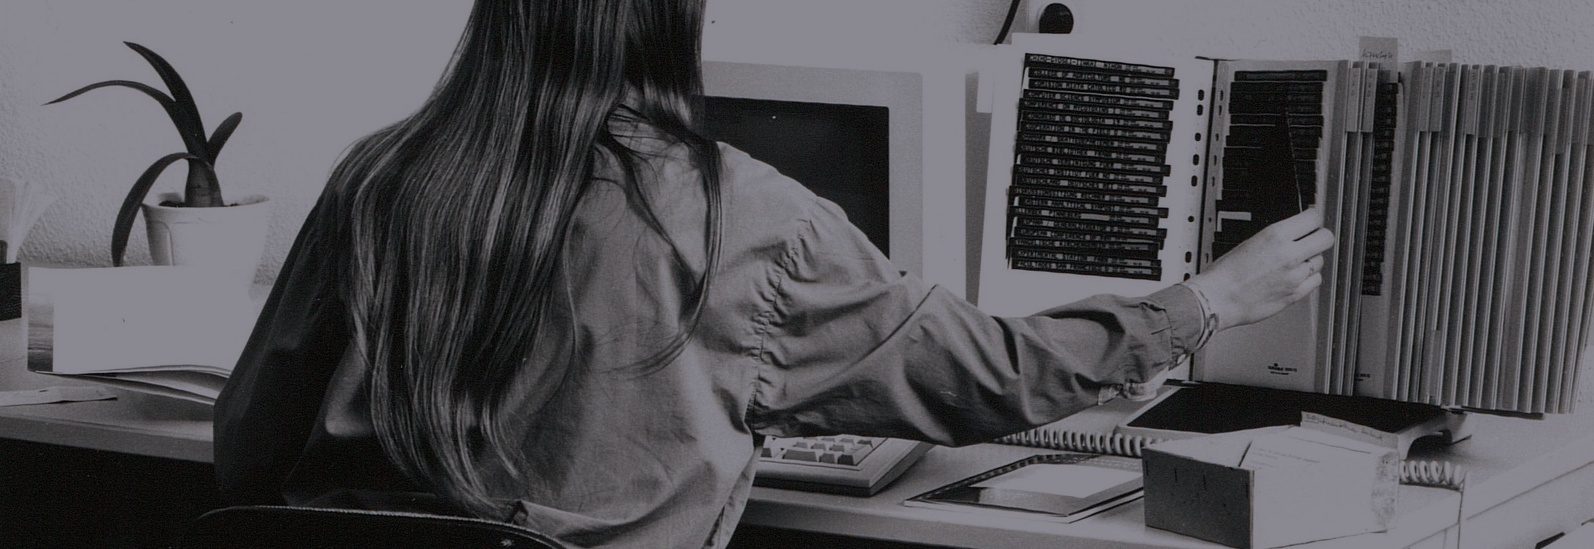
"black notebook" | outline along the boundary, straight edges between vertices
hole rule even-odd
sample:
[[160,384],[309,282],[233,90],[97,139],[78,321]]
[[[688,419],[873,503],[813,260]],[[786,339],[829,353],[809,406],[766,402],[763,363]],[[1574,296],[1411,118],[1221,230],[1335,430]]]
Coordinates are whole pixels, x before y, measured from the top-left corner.
[[1142,494],[1141,460],[1119,456],[1065,453],[1034,456],[973,476],[908,499],[903,503],[909,506],[989,513],[1067,523],[1074,522],[1139,498]]

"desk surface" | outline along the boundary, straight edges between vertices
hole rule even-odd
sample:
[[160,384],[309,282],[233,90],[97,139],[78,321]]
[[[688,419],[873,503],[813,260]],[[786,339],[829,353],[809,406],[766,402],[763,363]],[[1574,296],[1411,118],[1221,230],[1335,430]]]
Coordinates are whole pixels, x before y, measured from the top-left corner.
[[[935,448],[895,483],[872,498],[850,498],[756,487],[744,518],[744,523],[949,546],[1020,548],[1047,546],[1132,547],[1212,548],[1223,546],[1144,526],[1142,502],[1130,503],[1071,525],[1016,518],[1005,519],[940,510],[913,508],[901,505],[900,501],[947,483],[1045,450],[988,444],[964,448]],[[1566,530],[1594,516],[1594,412],[1532,420],[1479,415],[1471,416],[1474,437],[1449,447],[1413,449],[1412,459],[1449,461],[1465,468],[1470,474],[1466,497],[1466,547],[1533,546],[1533,542]],[[1415,486],[1401,486],[1395,524],[1390,531],[1296,546],[1317,549],[1416,546],[1456,525],[1459,495],[1452,490]],[[1114,403],[1064,420],[1061,424],[1072,430],[1107,432],[1128,413],[1130,403]],[[1476,518],[1515,499],[1525,506],[1510,517],[1492,517],[1488,529]],[[1543,491],[1552,484],[1570,500],[1568,505],[1518,496]],[[1507,529],[1492,527],[1499,522],[1511,523]]]
[[[210,462],[212,458],[212,407],[201,404],[118,389],[108,388],[118,397],[113,400],[22,406],[0,407],[0,437],[19,440],[198,462]],[[0,390],[32,389],[53,386],[95,385],[91,382],[29,372],[22,361],[0,362]]]
[[[1144,526],[1142,504],[1136,501],[1074,524],[998,518],[903,506],[900,501],[946,483],[1044,451],[1004,445],[986,444],[963,448],[935,448],[890,487],[870,499],[755,487],[743,520],[756,525],[951,546],[1023,548],[1077,543],[1095,547],[1213,548],[1222,546]],[[1443,459],[1466,467],[1472,473],[1465,503],[1467,547],[1478,540],[1505,539],[1524,547],[1594,516],[1594,424],[1594,414],[1586,410],[1580,414],[1531,420],[1474,415],[1474,437],[1450,447],[1415,450],[1413,459]],[[206,463],[213,453],[209,406],[114,389],[117,400],[0,408],[0,437]],[[1301,547],[1324,548],[1409,547],[1443,534],[1456,523],[1458,495],[1453,491],[1404,485],[1400,490],[1396,526],[1388,532],[1331,540]],[[1074,430],[1107,431],[1128,412],[1130,403],[1115,403],[1068,418],[1064,425]],[[75,384],[72,380],[30,373],[13,363],[0,369],[0,390]],[[1498,528],[1479,516],[1513,502],[1527,504]],[[1565,491],[1559,500],[1538,501],[1522,495]]]

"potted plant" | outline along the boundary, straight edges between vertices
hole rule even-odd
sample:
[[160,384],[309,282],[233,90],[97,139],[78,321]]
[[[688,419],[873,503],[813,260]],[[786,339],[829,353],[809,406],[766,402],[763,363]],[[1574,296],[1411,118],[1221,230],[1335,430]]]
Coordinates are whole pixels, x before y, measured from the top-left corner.
[[[172,153],[157,160],[143,172],[129,191],[118,212],[112,232],[112,264],[121,267],[135,217],[142,209],[146,223],[152,260],[159,265],[197,265],[246,270],[251,278],[263,252],[268,219],[267,198],[256,195],[231,203],[223,200],[215,167],[217,156],[241,121],[242,113],[234,113],[221,122],[208,136],[193,98],[181,77],[163,57],[136,43],[124,42],[151,65],[163,81],[170,94],[137,81],[111,80],[88,85],[48,103],[60,103],[95,89],[114,86],[135,89],[156,100],[165,110],[174,124],[185,146],[185,151]],[[165,168],[178,161],[187,161],[188,170],[186,184],[182,192],[165,195],[156,203],[145,202],[151,188]]]

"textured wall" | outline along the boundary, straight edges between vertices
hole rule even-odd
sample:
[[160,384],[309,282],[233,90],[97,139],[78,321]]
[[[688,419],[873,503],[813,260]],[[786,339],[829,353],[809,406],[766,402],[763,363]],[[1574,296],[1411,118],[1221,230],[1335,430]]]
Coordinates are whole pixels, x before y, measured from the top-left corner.
[[[73,0],[7,0],[0,9],[0,173],[46,186],[59,197],[22,250],[27,260],[97,265],[109,264],[109,238],[114,213],[137,175],[157,158],[182,147],[159,105],[144,95],[122,88],[98,90],[59,105],[42,104],[80,86],[106,79],[131,79],[162,87],[152,69],[121,41],[140,42],[166,57],[185,76],[210,127],[232,112],[242,111],[245,119],[217,161],[225,195],[266,194],[276,203],[263,278],[273,277],[299,223],[319,191],[336,156],[351,140],[406,113],[423,98],[450,51],[467,6],[462,3],[416,2],[397,10],[380,1],[286,2],[173,0],[122,2]],[[140,222],[128,252],[131,264],[149,261]],[[183,166],[173,166],[156,188],[177,189],[182,185]]]
[[[277,207],[262,278],[270,280],[337,155],[351,140],[407,113],[423,98],[448,56],[470,2],[196,0],[7,0],[0,8],[0,174],[44,184],[60,197],[22,250],[26,260],[107,265],[110,222],[125,190],[148,163],[181,145],[153,101],[127,89],[102,90],[61,105],[43,107],[43,103],[82,84],[122,77],[156,83],[155,75],[120,41],[138,41],[167,56],[189,81],[210,124],[237,110],[246,118],[219,163],[226,191],[236,195],[259,193],[271,196]],[[1402,36],[1410,50],[1451,48],[1460,61],[1594,69],[1594,6],[1580,1],[1486,2],[1475,0],[1366,1],[1346,0],[1221,0],[1141,2],[1094,0],[1072,3],[1082,15],[1081,28],[1124,29],[1153,47],[1181,47],[1207,56],[1292,58],[1347,57],[1359,35]],[[709,47],[718,52],[768,51],[819,44],[861,48],[987,43],[996,35],[1007,6],[998,0],[710,0]],[[135,236],[129,261],[147,262],[145,244]],[[182,171],[177,167],[159,186],[178,187]]]

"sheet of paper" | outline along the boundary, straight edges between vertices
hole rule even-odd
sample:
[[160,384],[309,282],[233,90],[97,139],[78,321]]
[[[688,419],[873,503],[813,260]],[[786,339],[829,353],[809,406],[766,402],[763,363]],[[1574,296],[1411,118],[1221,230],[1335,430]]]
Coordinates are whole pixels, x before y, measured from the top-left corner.
[[1393,433],[1384,432],[1370,427],[1323,415],[1310,412],[1302,412],[1301,426],[1306,428],[1320,431],[1351,439],[1357,440],[1384,447],[1399,448],[1399,437]]
[[1376,457],[1366,444],[1326,433],[1309,429],[1293,429],[1277,434],[1258,437],[1253,440],[1239,466],[1244,469],[1278,469],[1315,466],[1322,464],[1349,464],[1368,463]]
[[1133,479],[1140,475],[1135,472],[1084,465],[1064,464],[1036,464],[972,485],[978,488],[992,488],[1035,492],[1077,498],[1084,498]]
[[97,387],[72,387],[56,386],[38,389],[5,391],[0,391],[0,406],[12,406],[31,405],[66,402],[74,402],[115,399],[115,395],[103,388]]
[[236,278],[214,270],[199,267],[132,267],[67,269],[30,268],[30,299],[48,304],[53,310],[52,372],[64,374],[96,373],[134,368],[191,365],[230,371],[237,360],[258,315],[259,305],[250,299],[248,286],[238,284]]

